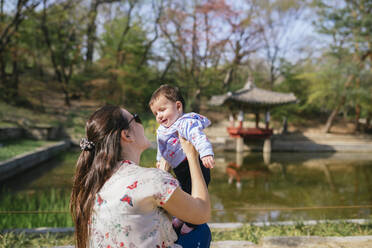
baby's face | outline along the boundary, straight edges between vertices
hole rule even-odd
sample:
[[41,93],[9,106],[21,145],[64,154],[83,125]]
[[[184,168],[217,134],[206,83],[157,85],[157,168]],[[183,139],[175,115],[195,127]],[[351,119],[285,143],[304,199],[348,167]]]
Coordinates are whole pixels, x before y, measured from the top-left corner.
[[174,102],[169,100],[164,96],[159,96],[153,103],[150,107],[152,111],[156,118],[156,121],[163,126],[168,128],[169,127],[182,115],[182,104],[180,101]]

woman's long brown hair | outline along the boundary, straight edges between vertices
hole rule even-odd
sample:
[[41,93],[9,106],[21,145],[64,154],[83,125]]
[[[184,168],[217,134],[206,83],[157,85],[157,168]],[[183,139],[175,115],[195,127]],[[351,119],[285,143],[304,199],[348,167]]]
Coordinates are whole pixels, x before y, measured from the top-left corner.
[[86,124],[86,135],[88,140],[94,143],[94,149],[87,151],[82,150],[77,162],[70,202],[70,209],[75,226],[75,235],[77,248],[86,248],[88,245],[88,241],[90,233],[90,221],[96,195],[105,183],[112,175],[115,170],[120,159],[121,151],[120,141],[121,131],[129,128],[128,120],[124,117],[121,107],[108,105],[100,108],[92,114]]

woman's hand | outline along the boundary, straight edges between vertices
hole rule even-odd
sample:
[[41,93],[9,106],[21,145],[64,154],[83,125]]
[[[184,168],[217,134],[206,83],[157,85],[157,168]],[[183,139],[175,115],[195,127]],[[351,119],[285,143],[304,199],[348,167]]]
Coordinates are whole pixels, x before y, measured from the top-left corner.
[[169,163],[162,157],[161,160],[156,163],[156,168],[163,170],[167,172],[170,172],[171,167]]
[[192,143],[188,141],[179,135],[180,143],[183,150],[186,155],[189,159],[192,158],[198,157],[198,153],[195,148],[192,144]]

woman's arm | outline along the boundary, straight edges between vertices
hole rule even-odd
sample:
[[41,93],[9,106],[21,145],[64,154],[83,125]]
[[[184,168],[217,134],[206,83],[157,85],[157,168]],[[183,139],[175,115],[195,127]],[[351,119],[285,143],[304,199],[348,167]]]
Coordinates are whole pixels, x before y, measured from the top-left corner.
[[205,223],[209,220],[211,212],[210,200],[207,187],[202,174],[199,164],[198,158],[198,154],[194,147],[191,143],[180,137],[181,145],[187,157],[189,165],[192,184],[192,191],[191,195],[185,192],[180,188],[176,189],[168,200],[162,207],[168,212],[172,215],[184,221],[189,222],[193,224],[201,224]]

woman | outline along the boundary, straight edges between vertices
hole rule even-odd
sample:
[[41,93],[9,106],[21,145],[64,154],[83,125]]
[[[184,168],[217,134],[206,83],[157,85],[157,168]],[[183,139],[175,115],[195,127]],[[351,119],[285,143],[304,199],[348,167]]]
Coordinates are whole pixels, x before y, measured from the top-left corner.
[[209,247],[210,239],[210,231],[206,224],[202,225],[192,232],[179,238],[176,243],[177,237],[171,225],[171,215],[188,222],[195,224],[202,224],[207,222],[210,216],[210,202],[208,192],[198,162],[198,154],[190,143],[181,139],[182,146],[190,163],[190,172],[192,179],[192,195],[185,193],[179,186],[178,181],[168,173],[155,168],[145,168],[138,166],[142,152],[149,147],[150,143],[144,135],[144,129],[137,114],[132,115],[125,109],[115,106],[104,106],[93,113],[86,124],[86,132],[87,138],[82,140],[81,145],[82,151],[77,163],[72,192],[70,206],[75,225],[76,244],[78,248],[87,247],[194,247]]

